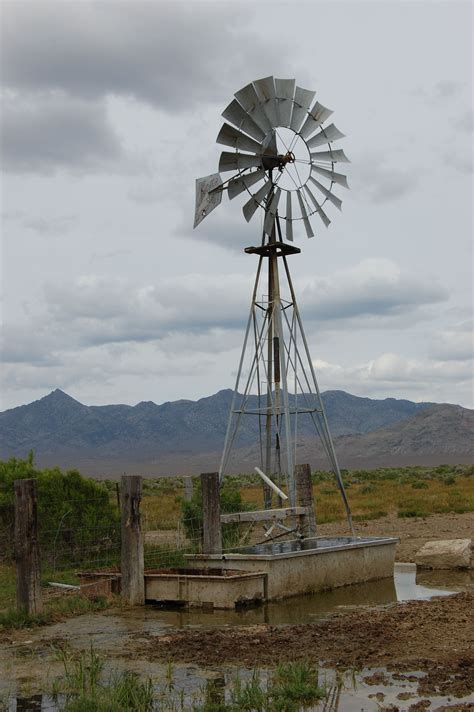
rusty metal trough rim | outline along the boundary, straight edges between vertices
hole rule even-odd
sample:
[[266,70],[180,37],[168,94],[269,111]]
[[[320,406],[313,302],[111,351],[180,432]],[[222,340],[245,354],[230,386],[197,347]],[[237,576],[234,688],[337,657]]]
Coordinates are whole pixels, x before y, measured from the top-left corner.
[[[174,569],[170,568],[158,569],[145,569],[144,574],[145,578],[177,578],[210,579],[219,581],[252,578],[257,578],[265,574],[262,572],[249,572],[235,569],[199,569],[191,568],[178,568]],[[103,581],[120,579],[122,575],[120,571],[98,571],[79,572],[79,576],[86,579],[89,578],[99,579]]]
[[185,573],[174,572],[163,570],[145,571],[145,578],[150,578],[171,579],[182,578],[214,580],[221,582],[230,580],[258,578],[267,574],[263,572],[250,572],[228,569],[222,569],[220,574],[216,574],[216,569],[209,569],[206,573],[201,570],[194,572],[192,568],[188,568]]
[[[347,543],[341,544],[328,545],[297,551],[289,551],[266,554],[246,553],[245,549],[230,551],[220,554],[191,554],[185,556],[188,561],[201,561],[205,560],[220,561],[234,561],[236,562],[244,560],[269,561],[306,556],[329,554],[340,551],[395,544],[399,542],[399,537],[334,537],[335,541],[345,539]],[[310,541],[328,541],[331,537],[315,537]]]

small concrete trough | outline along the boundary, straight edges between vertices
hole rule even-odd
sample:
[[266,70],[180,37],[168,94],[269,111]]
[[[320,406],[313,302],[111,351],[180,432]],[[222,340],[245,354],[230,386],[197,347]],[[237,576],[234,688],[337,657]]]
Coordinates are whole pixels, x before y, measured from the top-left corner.
[[229,609],[262,602],[266,599],[266,574],[259,571],[248,572],[244,571],[218,567],[201,569],[195,568],[187,568],[165,569],[145,572],[145,599],[149,601],[198,607],[222,609]]
[[[145,599],[148,603],[155,603],[212,609],[232,609],[266,601],[267,577],[264,572],[249,572],[224,568],[192,568],[147,569],[144,573]],[[121,593],[121,575],[119,571],[82,572],[79,575],[81,593],[90,597],[104,596]]]
[[306,539],[267,543],[220,554],[204,555],[190,555],[188,561],[190,566],[223,569],[227,567],[242,572],[266,574],[267,578],[266,600],[270,600],[326,590],[352,584],[393,577],[395,553],[395,549],[398,539],[393,537],[315,537]]

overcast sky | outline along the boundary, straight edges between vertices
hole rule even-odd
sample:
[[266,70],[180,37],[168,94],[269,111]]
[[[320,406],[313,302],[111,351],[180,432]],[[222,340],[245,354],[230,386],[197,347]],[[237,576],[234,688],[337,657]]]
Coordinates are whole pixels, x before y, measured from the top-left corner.
[[252,80],[273,74],[315,91],[320,102],[334,110],[331,120],[348,136],[340,144],[352,161],[347,170],[351,191],[340,191],[344,211],[328,210],[333,223],[308,241],[299,225],[294,234],[302,253],[290,261],[321,389],[343,389],[357,395],[459,403],[472,408],[472,147],[474,126],[472,92],[472,4],[468,2],[358,2],[175,2],[2,2],[2,286],[3,354],[2,409],[28,403],[59,387],[85,404],[196,399],[233,385],[257,260],[241,250],[259,241],[259,218],[247,225],[241,214],[242,200],[226,200],[193,232],[195,178],[216,172],[221,147],[215,144],[222,113],[236,91]]

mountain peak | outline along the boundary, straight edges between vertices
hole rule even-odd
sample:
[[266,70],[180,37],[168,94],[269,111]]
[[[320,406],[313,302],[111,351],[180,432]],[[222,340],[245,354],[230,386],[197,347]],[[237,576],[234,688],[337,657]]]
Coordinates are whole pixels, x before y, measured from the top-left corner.
[[39,400],[42,401],[71,403],[76,403],[82,405],[80,402],[70,396],[59,388],[57,388],[52,391],[46,396]]

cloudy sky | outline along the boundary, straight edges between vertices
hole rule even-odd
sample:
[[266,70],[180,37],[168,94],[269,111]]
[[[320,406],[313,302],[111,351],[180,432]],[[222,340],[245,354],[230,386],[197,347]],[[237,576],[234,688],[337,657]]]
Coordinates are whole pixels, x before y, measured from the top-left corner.
[[247,225],[241,214],[242,200],[227,200],[193,232],[195,178],[216,172],[220,149],[214,142],[222,122],[220,115],[235,91],[254,79],[274,74],[315,90],[321,102],[335,111],[331,119],[347,135],[342,146],[352,162],[347,170],[351,191],[343,191],[343,212],[331,211],[332,224],[309,241],[298,227],[295,237],[303,252],[290,262],[322,390],[341,388],[357,395],[454,402],[472,407],[471,315],[472,299],[472,4],[468,2],[403,1],[223,2],[8,2],[2,1],[2,107],[2,410],[32,401],[59,387],[86,404],[195,399],[233,385],[257,258],[243,254],[242,247],[259,242],[259,219]]

